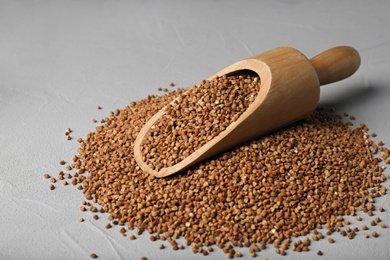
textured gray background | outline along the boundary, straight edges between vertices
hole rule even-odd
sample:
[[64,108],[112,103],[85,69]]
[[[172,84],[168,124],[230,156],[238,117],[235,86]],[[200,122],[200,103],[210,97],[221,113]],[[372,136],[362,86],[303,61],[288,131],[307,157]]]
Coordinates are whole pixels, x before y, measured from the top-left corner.
[[[388,118],[390,91],[390,1],[299,1],[172,1],[84,1],[8,1],[0,0],[0,259],[89,259],[89,254],[95,252],[102,259],[138,259],[144,255],[151,259],[204,259],[199,255],[195,255],[188,249],[177,252],[157,249],[160,243],[152,244],[146,235],[134,241],[121,237],[117,229],[105,230],[104,225],[107,220],[102,218],[98,221],[91,220],[92,213],[80,213],[79,206],[84,196],[73,187],[58,185],[54,191],[48,190],[49,182],[41,177],[45,173],[56,175],[62,168],[57,162],[62,159],[69,159],[76,153],[77,143],[65,141],[64,131],[67,126],[74,129],[73,136],[85,137],[87,132],[95,129],[91,120],[106,117],[114,108],[122,108],[130,102],[144,98],[147,94],[156,93],[158,87],[169,87],[171,81],[182,87],[190,86],[213,74],[231,63],[278,46],[290,46],[299,49],[309,57],[335,45],[351,45],[359,51],[362,57],[362,66],[353,77],[322,89],[321,103],[335,107],[340,112],[347,111],[357,117],[356,123],[363,121],[386,143],[390,145],[390,122]],[[296,253],[289,251],[288,258],[277,256],[271,247],[260,254],[257,259],[314,259],[318,250],[325,252],[321,259],[390,259],[390,231],[375,227],[381,238],[365,240],[360,234],[352,241],[335,236],[337,243],[330,245],[324,240],[313,244],[309,253]],[[377,215],[389,222],[389,197],[378,200],[388,211]],[[216,252],[207,258],[227,258],[220,252]],[[83,224],[78,221],[81,215],[87,220]],[[247,250],[240,250],[248,257]],[[95,109],[100,104],[103,110]]]

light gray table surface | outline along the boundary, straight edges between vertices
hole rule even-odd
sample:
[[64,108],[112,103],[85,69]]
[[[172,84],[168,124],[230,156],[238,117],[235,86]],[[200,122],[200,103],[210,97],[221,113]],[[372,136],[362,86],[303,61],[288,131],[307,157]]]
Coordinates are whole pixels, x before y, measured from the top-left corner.
[[[358,122],[365,122],[372,132],[379,134],[375,141],[381,140],[390,146],[390,1],[333,1],[286,0],[274,1],[160,1],[156,0],[140,1],[41,1],[0,0],[0,259],[89,259],[89,254],[95,252],[102,259],[139,259],[142,255],[152,259],[227,259],[226,255],[218,250],[207,257],[193,254],[189,248],[177,252],[170,249],[159,250],[159,243],[151,243],[146,235],[134,241],[122,237],[116,228],[107,230],[103,227],[107,220],[103,217],[97,221],[91,220],[92,214],[80,212],[79,207],[83,198],[82,193],[73,187],[58,185],[54,191],[48,190],[49,182],[43,179],[43,173],[57,174],[60,169],[59,160],[73,157],[78,146],[76,142],[67,142],[64,137],[64,128],[71,127],[75,136],[85,137],[87,132],[94,130],[93,118],[99,119],[107,116],[111,110],[124,107],[131,101],[139,100],[174,82],[181,87],[188,87],[234,62],[279,46],[292,46],[311,57],[324,50],[339,45],[351,45],[361,53],[362,63],[358,72],[349,79],[324,87],[321,91],[321,104],[354,114]],[[272,247],[260,253],[256,259],[390,259],[390,229],[377,229],[380,237],[365,239],[361,234],[352,240],[335,236],[337,243],[331,245],[324,240],[313,244],[309,253],[296,253],[289,250],[286,258],[275,254]],[[390,218],[389,196],[377,200],[388,211],[378,214],[388,225]],[[246,250],[241,250],[245,258],[252,259]],[[321,258],[315,254],[318,250],[325,252]],[[81,215],[87,220],[83,223],[78,222]],[[100,104],[103,110],[95,109]]]

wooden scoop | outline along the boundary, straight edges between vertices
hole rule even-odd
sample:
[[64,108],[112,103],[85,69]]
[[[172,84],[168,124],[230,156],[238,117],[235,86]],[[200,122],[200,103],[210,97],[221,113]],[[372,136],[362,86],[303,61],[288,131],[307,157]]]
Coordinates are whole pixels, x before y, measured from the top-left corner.
[[222,70],[208,79],[212,80],[218,76],[231,75],[244,70],[249,70],[257,73],[261,81],[260,90],[256,98],[239,118],[228,126],[225,130],[180,162],[170,167],[163,168],[158,171],[151,169],[143,160],[141,149],[142,142],[152,126],[165,112],[165,107],[157,113],[143,126],[136,139],[134,146],[134,156],[139,166],[145,171],[158,177],[168,176],[183,170],[232,147],[257,137],[261,136],[297,121],[314,111],[318,103],[320,94],[320,86],[338,81],[346,78],[353,74],[360,66],[360,56],[355,49],[345,46],[340,46],[328,50],[309,60],[300,52],[290,47],[279,47],[235,63]]

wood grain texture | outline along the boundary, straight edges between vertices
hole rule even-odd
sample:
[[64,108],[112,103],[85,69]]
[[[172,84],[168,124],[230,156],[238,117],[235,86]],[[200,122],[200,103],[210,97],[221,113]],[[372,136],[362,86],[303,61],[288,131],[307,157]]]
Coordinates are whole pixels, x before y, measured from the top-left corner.
[[250,70],[258,74],[262,83],[258,95],[254,101],[242,115],[222,132],[188,157],[172,167],[163,168],[158,172],[151,169],[142,158],[141,147],[142,141],[153,125],[165,112],[165,107],[153,116],[144,126],[138,135],[134,145],[134,155],[137,162],[143,170],[158,177],[164,177],[178,172],[244,142],[281,128],[303,118],[312,112],[317,106],[320,95],[320,83],[327,84],[343,79],[353,74],[360,65],[360,56],[352,47],[341,46],[326,51],[309,60],[299,51],[290,47],[279,47],[232,64],[209,78],[211,81],[214,77],[237,73],[243,70]]
[[352,75],[359,67],[361,62],[359,53],[353,48],[346,46],[338,46],[323,52],[312,58],[310,61],[315,69],[321,86],[342,80]]

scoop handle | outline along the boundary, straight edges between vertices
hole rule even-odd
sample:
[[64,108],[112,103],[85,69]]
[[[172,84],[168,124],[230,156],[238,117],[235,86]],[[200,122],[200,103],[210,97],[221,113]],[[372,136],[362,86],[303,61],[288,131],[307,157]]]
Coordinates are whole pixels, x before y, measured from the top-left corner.
[[354,48],[347,46],[338,46],[325,51],[310,59],[310,61],[315,69],[316,70],[320,85],[324,85],[339,81],[344,79],[350,76],[356,72],[360,65],[361,60],[358,52]]

